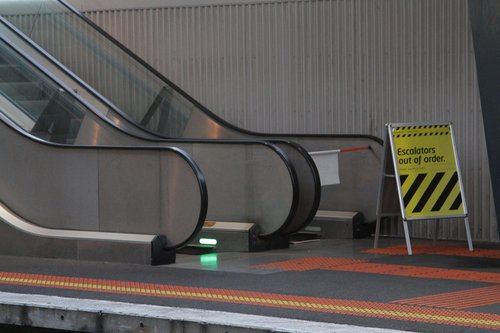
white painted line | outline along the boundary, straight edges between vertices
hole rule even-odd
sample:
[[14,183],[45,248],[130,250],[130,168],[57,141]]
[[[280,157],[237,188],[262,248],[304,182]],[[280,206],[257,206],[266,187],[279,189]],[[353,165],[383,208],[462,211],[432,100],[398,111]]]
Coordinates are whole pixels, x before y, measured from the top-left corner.
[[97,313],[107,315],[142,319],[146,318],[159,321],[169,321],[193,323],[208,326],[214,325],[240,328],[253,329],[257,331],[292,333],[357,333],[361,332],[372,333],[408,333],[408,331],[364,327],[348,325],[307,321],[283,318],[252,315],[206,310],[158,306],[154,305],[137,304],[97,300],[81,299],[41,295],[23,294],[0,292],[0,306],[24,307],[28,309],[32,308],[39,312],[42,309],[63,311],[67,314],[72,313],[72,317],[78,320],[78,312],[87,317],[89,313]]

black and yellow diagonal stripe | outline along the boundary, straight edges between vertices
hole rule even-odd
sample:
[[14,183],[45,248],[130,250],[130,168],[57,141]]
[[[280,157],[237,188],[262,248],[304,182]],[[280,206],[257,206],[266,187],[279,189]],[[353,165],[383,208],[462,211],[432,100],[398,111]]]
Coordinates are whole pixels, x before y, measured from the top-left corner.
[[435,136],[450,135],[450,129],[449,125],[419,125],[417,126],[409,126],[395,127],[393,131],[394,137],[397,138],[422,137],[430,137]]
[[406,216],[411,217],[440,216],[445,216],[463,214],[464,210],[460,186],[457,171],[452,172],[424,172],[416,174],[410,174],[400,175],[402,193]]

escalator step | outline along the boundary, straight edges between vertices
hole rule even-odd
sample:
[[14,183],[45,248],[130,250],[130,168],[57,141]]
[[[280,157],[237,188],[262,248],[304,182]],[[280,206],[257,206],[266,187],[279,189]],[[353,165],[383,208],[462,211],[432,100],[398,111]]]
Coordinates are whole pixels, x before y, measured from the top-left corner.
[[26,79],[18,70],[18,66],[15,66],[7,64],[1,64],[0,62],[0,82],[21,82],[26,81]]
[[0,82],[0,89],[4,94],[10,98],[15,101],[20,101],[35,100],[46,99],[47,97],[39,84],[31,82]]
[[38,119],[42,112],[49,102],[49,101],[50,100],[47,99],[43,100],[38,100],[22,101],[18,101],[18,105],[22,108],[35,119]]

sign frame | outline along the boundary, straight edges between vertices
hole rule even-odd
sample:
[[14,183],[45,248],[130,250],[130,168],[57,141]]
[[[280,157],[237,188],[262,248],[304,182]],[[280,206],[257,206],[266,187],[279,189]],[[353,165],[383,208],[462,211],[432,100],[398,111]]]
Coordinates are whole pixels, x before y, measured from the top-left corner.
[[[386,133],[384,143],[384,156],[383,158],[377,205],[377,219],[376,224],[374,248],[378,248],[380,232],[381,217],[396,216],[400,215],[402,219],[408,254],[412,256],[412,250],[408,223],[412,221],[436,219],[435,232],[434,236],[436,241],[438,226],[440,219],[457,218],[464,218],[469,251],[473,251],[473,247],[468,218],[468,211],[464,193],[462,178],[457,155],[457,151],[454,137],[453,124],[450,122],[432,122],[427,123],[390,123],[386,124]],[[396,151],[396,145],[394,139],[394,129],[400,128],[421,129],[438,129],[439,128],[448,127],[452,146],[449,152],[453,154],[454,166],[459,187],[459,194],[462,200],[461,206],[463,211],[456,214],[438,214],[434,215],[430,213],[426,215],[418,216],[407,216],[401,179],[400,168]],[[393,178],[392,185],[396,187],[399,206],[399,212],[391,212],[387,213],[383,212],[384,202],[387,196],[387,188],[389,184],[386,180],[388,178]],[[420,167],[421,170],[427,170],[423,167]],[[398,210],[394,206],[392,210]]]

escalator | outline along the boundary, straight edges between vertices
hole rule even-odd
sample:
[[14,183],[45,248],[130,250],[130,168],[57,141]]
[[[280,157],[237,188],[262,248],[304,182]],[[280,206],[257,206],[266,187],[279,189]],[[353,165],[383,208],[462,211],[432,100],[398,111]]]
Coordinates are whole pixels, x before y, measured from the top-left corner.
[[[175,250],[189,243],[199,232],[204,222],[207,211],[207,190],[203,173],[189,155],[177,148],[159,147],[128,147],[116,145],[103,147],[83,146],[75,143],[85,115],[89,111],[77,101],[66,98],[63,89],[49,85],[23,64],[5,42],[0,41],[0,160],[0,233],[2,241],[0,247],[1,254],[151,264],[163,264],[175,262]],[[135,170],[128,168],[133,163]]]
[[[52,67],[45,54],[35,50],[21,38],[4,25],[0,24],[0,92],[5,101],[2,112],[26,132],[43,140],[61,144],[98,146],[119,145],[153,148],[175,146],[190,154],[203,171],[209,198],[205,222],[225,221],[253,225],[252,234],[253,250],[266,249],[287,228],[304,221],[304,212],[310,213],[316,208],[311,205],[298,210],[299,202],[298,179],[296,169],[283,149],[269,142],[250,140],[163,140],[153,139],[146,133],[141,136],[120,127],[106,115],[107,109],[97,102],[83,96],[84,87],[70,76]],[[133,170],[141,166],[131,163],[129,169]],[[186,205],[179,204],[180,209]]]
[[[85,81],[93,95],[107,101],[108,112],[107,116],[117,124],[126,124],[129,131],[134,127],[150,134],[162,137],[213,139],[267,140],[297,156],[294,166],[302,172],[311,173],[311,162],[304,156],[304,152],[333,151],[346,148],[367,146],[371,149],[340,155],[339,160],[340,184],[323,184],[319,194],[310,178],[301,182],[301,199],[311,198],[308,203],[299,204],[299,208],[307,206],[321,198],[318,209],[330,211],[341,210],[360,211],[368,222],[375,220],[376,196],[382,152],[382,140],[366,135],[296,135],[255,133],[235,127],[217,116],[155,70],[62,0],[39,0],[24,2],[6,2],[0,14],[14,26],[28,36],[73,73]],[[290,232],[298,230],[312,218],[310,209],[300,215],[307,217],[303,224],[297,223],[285,231]]]
[[[2,240],[0,250],[2,254],[101,261],[111,261],[146,264],[165,264],[175,262],[175,250],[189,242],[200,230],[206,214],[207,193],[202,173],[189,156],[178,149],[143,149],[124,147],[93,148],[80,146],[61,146],[41,141],[22,131],[2,114],[0,118],[0,150],[3,157],[0,163],[0,171],[3,176],[0,182],[0,232]],[[159,182],[155,189],[144,185],[145,172],[132,174],[123,172],[114,173],[116,165],[123,167],[132,161],[138,165],[147,166],[146,160],[158,162],[149,166],[149,171],[157,170],[156,174],[150,174],[151,182]],[[181,202],[189,202],[192,207],[188,210],[171,209]],[[129,201],[126,206],[119,196],[114,195],[115,191],[122,193],[126,191]],[[167,171],[167,166],[175,166],[179,171],[174,175]],[[152,200],[147,205],[141,205],[141,199],[146,197]],[[183,191],[177,191],[179,182],[183,183]],[[8,102],[2,99],[2,109]],[[121,210],[119,216],[115,215],[116,210]],[[129,182],[121,182],[125,176]]]

